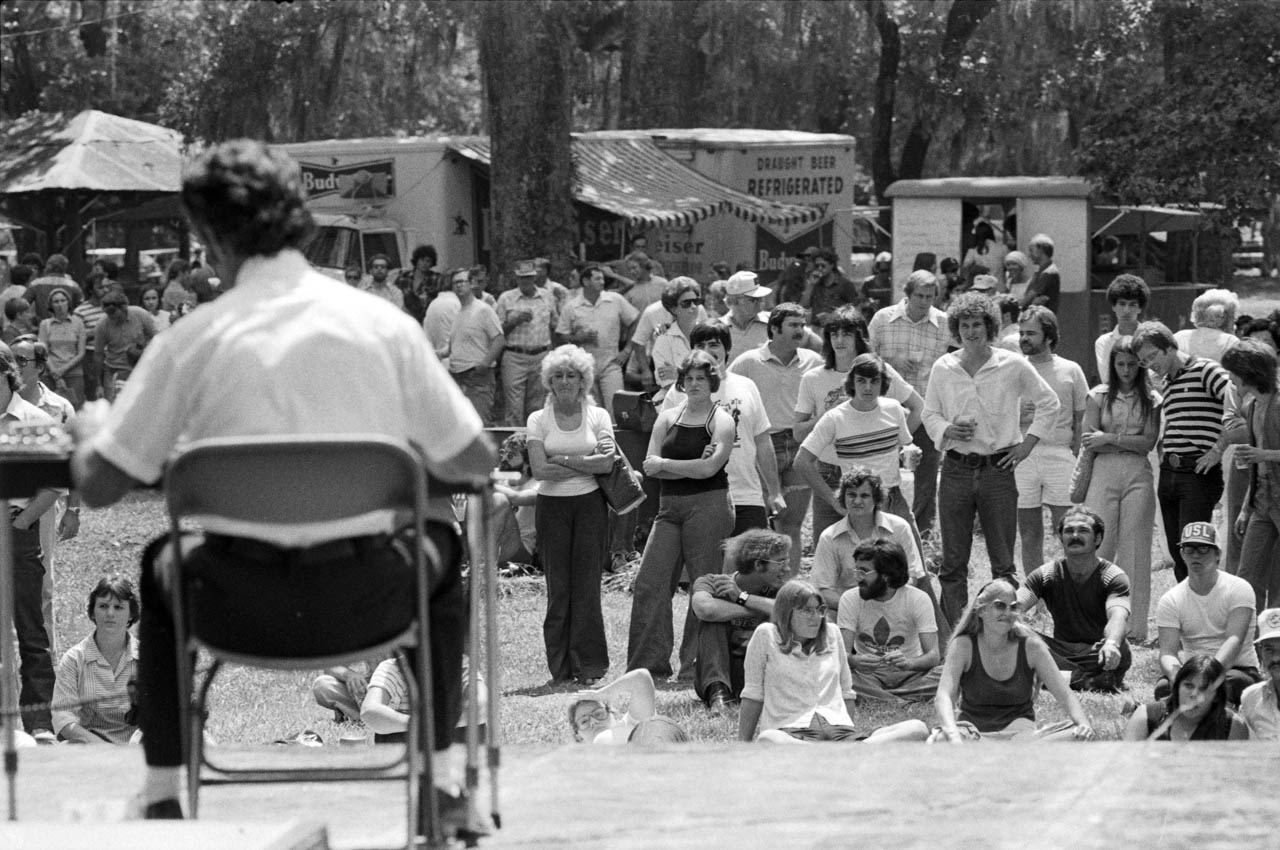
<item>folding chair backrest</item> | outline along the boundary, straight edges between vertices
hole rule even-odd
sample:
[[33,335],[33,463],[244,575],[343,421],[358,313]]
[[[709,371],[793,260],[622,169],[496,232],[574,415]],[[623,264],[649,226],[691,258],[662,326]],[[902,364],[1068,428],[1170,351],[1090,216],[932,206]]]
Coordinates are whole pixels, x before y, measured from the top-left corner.
[[164,481],[168,511],[175,521],[182,516],[218,516],[236,520],[276,524],[313,523],[338,520],[388,508],[411,510],[425,501],[425,472],[419,454],[407,444],[376,435],[292,435],[281,437],[216,438],[192,442],[171,459]]

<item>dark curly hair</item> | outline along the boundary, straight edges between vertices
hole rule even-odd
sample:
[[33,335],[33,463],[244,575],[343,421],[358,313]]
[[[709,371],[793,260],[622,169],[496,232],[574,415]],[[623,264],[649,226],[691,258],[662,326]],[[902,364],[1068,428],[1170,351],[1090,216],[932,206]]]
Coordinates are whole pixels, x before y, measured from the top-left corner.
[[233,250],[247,256],[271,256],[286,248],[299,247],[314,228],[312,218],[304,206],[305,196],[299,166],[292,158],[257,141],[241,139],[222,143],[199,157],[184,175],[181,198],[185,210],[197,227],[211,231]]

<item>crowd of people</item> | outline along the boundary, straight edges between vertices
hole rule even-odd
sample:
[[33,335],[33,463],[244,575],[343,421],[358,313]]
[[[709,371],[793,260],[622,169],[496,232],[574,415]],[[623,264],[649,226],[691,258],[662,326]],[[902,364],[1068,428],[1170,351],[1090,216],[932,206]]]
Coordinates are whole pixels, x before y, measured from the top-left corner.
[[[496,498],[500,559],[535,561],[547,578],[544,648],[552,683],[578,686],[568,717],[577,741],[679,741],[685,733],[655,710],[654,679],[686,680],[714,716],[737,706],[743,741],[1089,739],[1095,732],[1076,691],[1119,692],[1154,619],[1159,672],[1154,701],[1134,708],[1126,738],[1280,737],[1280,412],[1276,400],[1280,316],[1239,318],[1234,294],[1214,289],[1195,299],[1192,329],[1177,332],[1145,313],[1151,294],[1141,277],[1118,274],[1106,290],[1116,325],[1095,342],[1096,364],[1074,364],[1054,351],[1062,335],[1053,239],[1038,233],[1021,253],[981,221],[963,261],[921,254],[893,304],[890,256],[881,254],[860,287],[843,273],[830,250],[801,253],[771,288],[749,269],[716,264],[714,282],[661,276],[662,268],[639,249],[614,264],[583,264],[560,285],[543,257],[516,262],[510,288],[492,293],[484,266],[438,270],[435,248],[422,244],[398,276],[382,254],[344,279],[410,317],[423,338],[393,340],[418,362],[422,340],[440,363],[422,369],[448,379],[442,405],[465,399],[461,431],[433,455],[477,465],[478,425],[512,428],[497,459],[512,474]],[[88,399],[114,399],[154,339],[212,298],[207,279],[178,259],[134,307],[104,262],[79,286],[66,275],[66,259],[54,254],[38,269],[15,265],[3,294],[7,420],[69,419]],[[141,612],[130,582],[105,577],[88,600],[94,630],[55,667],[39,600],[52,574],[33,528],[63,493],[13,503],[23,705],[84,703],[92,709],[23,716],[36,738],[86,742],[137,739],[136,650],[127,631]],[[657,482],[657,512],[637,560],[624,674],[608,686],[609,652],[601,603],[602,572],[631,557],[628,519],[612,511],[598,482],[621,450],[614,401],[637,392],[657,409],[639,473]],[[167,447],[181,430],[177,410],[147,424],[136,392],[94,442],[87,477],[100,503],[118,495],[119,477],[154,478],[158,448],[139,455],[126,425]],[[396,670],[331,668],[316,680],[316,701],[382,735],[403,732],[407,708]],[[178,744],[164,729],[173,705],[142,700],[152,774],[151,803],[165,803]],[[912,721],[860,732],[854,722],[856,700],[934,703],[936,726]],[[243,233],[232,240],[250,284],[267,272],[302,279],[299,254],[282,267]],[[1151,607],[1152,544],[1165,547],[1179,583]],[[191,358],[149,359],[148,381],[195,380]],[[992,575],[970,599],[970,555],[979,524]],[[1033,706],[1041,686],[1055,697],[1068,719],[1037,726]],[[682,624],[671,622],[671,600],[682,583],[689,591]],[[1053,632],[1035,632],[1022,616],[1043,605]],[[799,568],[806,521],[815,547],[808,575]],[[183,344],[216,346],[205,322]],[[152,657],[143,678],[162,676],[171,659]],[[456,554],[447,516],[434,532]],[[203,557],[223,567],[216,533]],[[294,302],[277,293],[264,306],[285,312]],[[162,612],[150,621],[159,641],[169,629]],[[1220,500],[1229,521],[1221,531],[1211,523]],[[280,242],[291,252],[299,236],[285,227]],[[145,567],[142,600],[157,577]],[[1045,542],[1045,507],[1056,538]],[[457,719],[456,696],[442,714]]]

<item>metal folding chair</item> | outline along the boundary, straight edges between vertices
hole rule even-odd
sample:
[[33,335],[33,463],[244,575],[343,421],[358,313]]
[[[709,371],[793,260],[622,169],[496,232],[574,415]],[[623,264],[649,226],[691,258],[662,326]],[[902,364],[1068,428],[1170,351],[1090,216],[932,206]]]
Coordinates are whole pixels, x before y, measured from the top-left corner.
[[[201,784],[405,779],[407,785],[408,847],[443,845],[444,839],[435,794],[419,792],[431,789],[434,728],[430,699],[428,547],[425,537],[413,547],[417,582],[416,618],[402,633],[377,646],[355,646],[337,656],[277,657],[265,646],[260,654],[246,654],[215,646],[189,631],[190,614],[180,567],[173,588],[178,647],[184,744],[187,755],[188,812],[196,818]],[[182,519],[205,517],[286,525],[326,523],[387,509],[410,513],[415,530],[423,527],[427,488],[425,468],[421,455],[406,443],[372,435],[321,435],[297,437],[216,438],[194,442],[171,458],[164,481],[175,564],[182,565]],[[407,743],[400,758],[376,764],[339,767],[236,767],[210,759],[202,744],[206,697],[215,675],[223,662],[276,670],[314,670],[393,652],[405,676],[412,704]],[[196,658],[203,651],[213,659],[197,684]],[[410,666],[402,649],[417,646],[416,664]]]

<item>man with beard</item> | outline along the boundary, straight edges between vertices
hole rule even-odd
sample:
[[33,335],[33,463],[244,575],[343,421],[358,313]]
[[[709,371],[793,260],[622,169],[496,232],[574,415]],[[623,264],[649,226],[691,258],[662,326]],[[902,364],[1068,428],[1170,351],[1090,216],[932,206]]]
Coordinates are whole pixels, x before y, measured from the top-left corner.
[[1262,611],[1257,620],[1257,637],[1254,643],[1262,671],[1267,679],[1248,688],[1242,694],[1239,713],[1247,725],[1250,740],[1280,741],[1280,608],[1272,608]]
[[[1014,469],[1018,493],[1018,530],[1021,541],[1023,573],[1028,573],[1044,562],[1044,532],[1043,507],[1048,505],[1054,527],[1059,527],[1070,503],[1070,483],[1082,435],[1081,428],[1089,385],[1079,365],[1054,353],[1059,334],[1057,317],[1045,307],[1033,306],[1024,311],[1020,321],[1020,350],[1058,397],[1060,406],[1049,433],[1037,442],[1025,460]],[[1035,413],[1035,404],[1029,399],[1023,399],[1020,424],[1029,428]]]
[[370,259],[370,280],[361,285],[361,289],[384,299],[401,309],[405,309],[404,293],[395,285],[388,282],[389,260],[387,256],[382,254],[375,254]]
[[740,695],[744,682],[744,659],[747,645],[757,625],[768,620],[773,611],[773,599],[788,576],[790,540],[784,535],[765,529],[751,529],[726,541],[722,573],[700,576],[692,586],[692,610],[697,620],[698,649],[695,671],[695,691],[713,715],[723,714],[729,703]]
[[1043,564],[1029,574],[1023,587],[1017,591],[1022,611],[1029,611],[1042,598],[1054,622],[1053,637],[1041,634],[1060,670],[1070,672],[1070,686],[1073,690],[1118,691],[1132,660],[1126,638],[1130,607],[1130,587],[1128,578],[1118,566],[1097,556],[1096,552],[1106,530],[1100,516],[1084,507],[1074,507],[1055,526],[1066,557]]
[[516,473],[519,477],[494,484],[493,511],[498,552],[497,563],[503,565],[512,562],[531,564],[535,562],[536,542],[535,509],[539,482],[531,477],[526,444],[528,436],[522,431],[510,435],[503,442],[499,451],[499,471]]
[[928,702],[937,691],[941,673],[938,631],[932,599],[921,590],[908,584],[907,557],[902,545],[882,537],[860,542],[852,552],[853,566],[859,584],[841,595],[836,622],[849,649],[849,663],[853,679],[852,690],[861,697],[890,702]]

